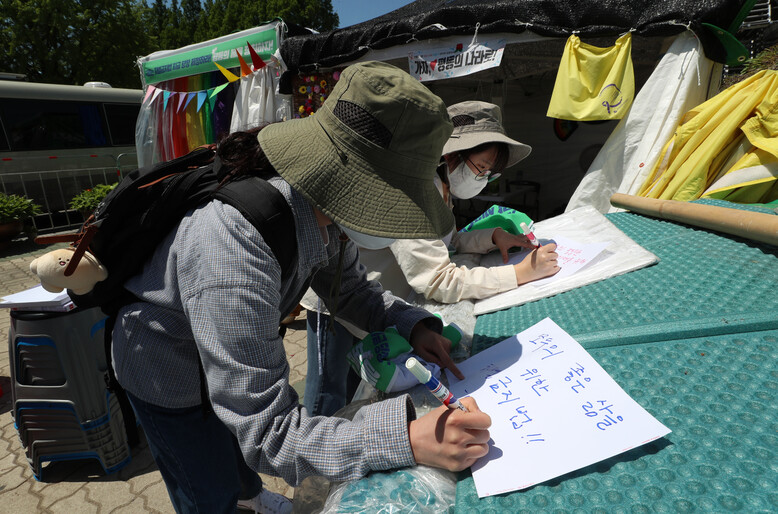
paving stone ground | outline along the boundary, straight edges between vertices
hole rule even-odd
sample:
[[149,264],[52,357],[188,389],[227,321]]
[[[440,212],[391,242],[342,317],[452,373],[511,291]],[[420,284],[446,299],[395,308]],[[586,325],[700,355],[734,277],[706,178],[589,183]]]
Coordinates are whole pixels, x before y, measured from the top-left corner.
[[[114,474],[105,475],[96,460],[52,462],[46,465],[43,472],[43,481],[37,481],[34,477],[20,442],[11,412],[9,356],[7,346],[10,317],[8,311],[0,309],[0,387],[3,393],[0,397],[0,514],[55,513],[59,514],[94,513],[174,513],[161,476],[142,437],[139,445],[133,449],[130,463]],[[9,247],[0,251],[0,297],[26,289],[37,284],[37,279],[29,270],[29,264],[36,257],[60,245],[44,247],[19,239]],[[306,350],[305,310],[289,327],[284,342],[290,366],[290,382],[302,396],[307,365]],[[279,478],[261,475],[267,489],[292,498],[295,490]]]

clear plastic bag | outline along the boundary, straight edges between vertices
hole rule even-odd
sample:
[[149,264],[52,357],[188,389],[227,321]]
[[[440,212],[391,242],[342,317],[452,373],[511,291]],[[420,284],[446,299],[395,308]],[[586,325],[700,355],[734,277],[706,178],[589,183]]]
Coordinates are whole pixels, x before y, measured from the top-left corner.
[[[320,513],[357,513],[374,514],[405,513],[434,514],[451,512],[455,503],[457,478],[455,473],[422,465],[412,467],[381,472],[374,472],[358,480],[331,484],[327,499]],[[425,386],[420,384],[402,393],[383,393],[362,381],[353,401],[334,415],[351,419],[362,406],[402,394],[409,394],[414,405],[418,418],[440,406],[440,402],[432,396]]]
[[154,147],[157,135],[157,127],[156,110],[154,109],[153,102],[154,95],[150,94],[144,101],[140,109],[138,117],[136,121],[135,138],[138,167],[150,167],[154,162]]
[[332,487],[328,498],[321,512],[330,514],[341,513],[366,513],[375,514],[408,513],[433,514],[449,512],[455,504],[456,492],[456,475],[451,472],[425,466],[416,466],[408,468],[383,472],[375,472],[359,480],[344,482]]

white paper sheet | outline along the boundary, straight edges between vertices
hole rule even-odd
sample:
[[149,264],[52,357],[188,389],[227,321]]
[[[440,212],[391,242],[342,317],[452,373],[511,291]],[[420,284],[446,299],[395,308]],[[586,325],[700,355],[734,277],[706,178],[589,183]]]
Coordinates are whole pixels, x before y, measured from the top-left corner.
[[5,308],[27,308],[31,310],[39,309],[44,310],[59,310],[66,311],[71,310],[74,306],[66,291],[62,291],[58,293],[52,293],[45,290],[40,284],[29,289],[6,296],[4,296],[0,302],[0,307]]
[[[475,301],[474,315],[481,315],[554,295],[645,267],[658,261],[657,257],[636,243],[593,207],[586,206],[564,214],[535,223],[534,233],[542,242],[552,240],[572,239],[582,245],[611,242],[610,244],[585,266],[569,276],[557,276],[553,281],[536,281],[496,295]],[[482,266],[489,256],[483,256],[480,262]],[[498,255],[498,264],[502,260]]]
[[[561,269],[554,275],[528,283],[528,285],[535,287],[556,281],[562,278],[572,275],[595,259],[605,248],[609,246],[611,242],[584,243],[562,236],[557,236],[550,240],[540,240],[541,245],[552,243],[557,244],[558,264]],[[508,263],[503,263],[501,254],[497,252],[490,253],[482,258],[481,265],[487,267],[518,264],[531,254],[531,250],[525,249],[517,253],[509,254]]]
[[492,420],[490,452],[471,467],[479,498],[527,488],[640,446],[668,434],[670,430],[653,417],[628,395],[576,341],[550,319],[545,320],[457,365],[466,378],[460,382],[447,370],[451,393],[458,397],[472,396]]

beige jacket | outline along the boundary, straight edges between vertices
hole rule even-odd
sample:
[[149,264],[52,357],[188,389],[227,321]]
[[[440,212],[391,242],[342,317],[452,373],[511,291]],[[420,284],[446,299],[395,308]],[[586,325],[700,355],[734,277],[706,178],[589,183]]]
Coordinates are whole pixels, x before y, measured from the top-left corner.
[[[518,287],[513,266],[500,266],[491,268],[458,266],[450,260],[448,248],[442,240],[412,239],[397,240],[388,248],[377,250],[360,249],[360,262],[368,269],[368,279],[380,281],[384,289],[403,299],[409,299],[414,292],[441,303],[454,303],[466,299],[481,299]],[[491,239],[493,228],[463,233],[455,233],[451,243],[458,253],[487,253],[496,248]],[[301,303],[310,311],[318,310],[318,299],[310,290]],[[322,303],[322,312],[327,313]]]
[[[368,250],[360,249],[360,261],[369,271],[369,278],[380,281],[384,288],[400,298],[408,299],[412,292],[423,294],[426,298],[442,303],[454,303],[466,299],[481,299],[516,288],[518,286],[513,266],[502,266],[490,268],[480,267],[469,268],[457,265],[450,261],[448,248],[442,240],[412,239],[396,240],[389,248],[380,250]],[[483,254],[496,249],[491,237],[494,229],[486,229],[463,233],[454,233],[451,243],[458,253],[476,253]]]

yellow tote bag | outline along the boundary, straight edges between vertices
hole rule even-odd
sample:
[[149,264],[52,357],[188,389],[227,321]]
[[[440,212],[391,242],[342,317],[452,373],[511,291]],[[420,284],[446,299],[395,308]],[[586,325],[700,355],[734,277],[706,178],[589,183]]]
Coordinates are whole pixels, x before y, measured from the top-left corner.
[[561,60],[548,110],[547,116],[560,119],[584,121],[621,119],[627,112],[634,98],[634,75],[631,57],[631,33],[627,33],[617,39],[614,47],[602,48],[582,43],[576,35],[572,35],[568,38]]

